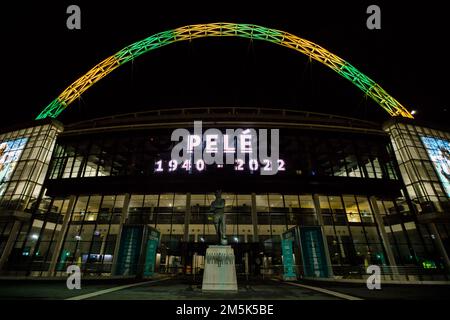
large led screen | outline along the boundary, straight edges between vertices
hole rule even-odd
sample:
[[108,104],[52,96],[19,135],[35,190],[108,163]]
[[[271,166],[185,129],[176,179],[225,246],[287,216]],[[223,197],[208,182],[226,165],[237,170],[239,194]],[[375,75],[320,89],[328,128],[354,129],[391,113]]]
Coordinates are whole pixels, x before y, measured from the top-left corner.
[[441,181],[445,191],[450,198],[450,143],[449,141],[433,137],[429,137],[421,136],[421,139],[434,166]]
[[7,183],[10,179],[16,165],[19,160],[23,150],[29,138],[20,138],[3,142],[0,143],[0,197],[4,193]]

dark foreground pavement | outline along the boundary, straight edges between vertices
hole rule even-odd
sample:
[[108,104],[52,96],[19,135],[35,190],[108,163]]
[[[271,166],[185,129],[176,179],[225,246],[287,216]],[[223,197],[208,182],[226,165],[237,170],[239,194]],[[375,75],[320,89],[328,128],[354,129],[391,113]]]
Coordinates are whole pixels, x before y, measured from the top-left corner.
[[64,281],[0,281],[0,299],[14,299],[40,299],[50,300],[71,299],[94,300],[220,300],[224,299],[233,300],[263,300],[267,299],[278,300],[323,300],[338,299],[336,297],[311,290],[292,286],[268,280],[246,285],[239,285],[238,293],[224,293],[202,292],[200,286],[176,279],[158,280],[158,282],[128,283],[117,284],[107,283],[102,284],[97,282],[83,281],[81,290],[68,290]]
[[365,284],[353,284],[321,283],[308,281],[303,283],[305,284],[321,288],[350,295],[364,299],[373,300],[450,300],[450,285],[432,285],[428,284],[424,285],[415,285],[411,284],[395,285],[389,284],[381,285],[381,290],[368,290]]
[[387,300],[450,299],[450,286],[444,285],[382,285],[382,290],[368,290],[364,284],[344,284],[309,282],[299,282],[295,285],[273,280],[255,281],[246,283],[239,283],[239,291],[235,293],[222,293],[202,292],[200,285],[179,279],[159,279],[137,283],[132,281],[94,281],[86,280],[82,282],[80,290],[68,290],[65,281],[22,281],[0,280],[0,300],[61,300],[68,299],[91,300],[224,300],[333,300],[359,298],[372,300],[381,299]]
[[182,283],[176,280],[170,280],[155,284],[147,284],[109,293],[91,298],[89,299],[102,300],[106,299],[115,300],[120,300],[124,299],[131,300],[225,300],[320,300],[336,300],[338,298],[312,290],[291,286],[290,285],[277,283],[273,281],[263,281],[247,285],[238,285],[238,293],[224,293],[202,292],[200,285],[190,285]]
[[57,280],[47,281],[38,281],[40,280],[26,281],[0,280],[0,299],[17,300],[29,299],[34,300],[61,300],[84,294],[96,292],[103,290],[112,288],[126,284],[131,282],[123,283],[91,281],[82,282],[81,289],[79,290],[71,290],[67,289],[66,282]]

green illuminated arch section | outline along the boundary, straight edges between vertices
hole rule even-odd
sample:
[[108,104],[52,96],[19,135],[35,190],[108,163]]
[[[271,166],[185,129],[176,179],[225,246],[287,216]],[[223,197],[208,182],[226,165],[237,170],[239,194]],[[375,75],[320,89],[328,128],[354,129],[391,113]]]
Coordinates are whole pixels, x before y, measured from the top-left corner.
[[311,58],[320,62],[333,70],[343,77],[350,81],[392,116],[400,116],[408,118],[413,118],[410,112],[376,83],[343,59],[314,43],[287,32],[251,24],[223,23],[202,24],[190,25],[158,33],[128,46],[102,61],[69,86],[38,115],[36,119],[43,119],[49,117],[55,118],[85,91],[97,82],[122,65],[150,51],[176,42],[206,37],[239,37],[266,41],[290,48],[306,55]]

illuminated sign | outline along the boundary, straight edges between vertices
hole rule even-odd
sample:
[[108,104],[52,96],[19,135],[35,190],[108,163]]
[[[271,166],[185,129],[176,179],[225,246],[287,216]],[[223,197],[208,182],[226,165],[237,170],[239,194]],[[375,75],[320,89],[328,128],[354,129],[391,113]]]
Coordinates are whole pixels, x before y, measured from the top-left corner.
[[19,160],[28,138],[22,138],[18,139],[12,140],[0,143],[0,196],[4,194],[6,187],[7,183],[10,179],[16,165]]
[[290,239],[282,239],[281,241],[282,253],[283,259],[282,259],[284,270],[283,275],[283,279],[286,280],[297,280],[295,269],[295,265],[293,249],[293,240],[292,238]]
[[[162,159],[156,161],[154,171],[158,173],[159,172],[174,172],[180,170],[184,170],[190,172],[194,171],[201,172],[206,169],[206,165],[204,160],[200,159],[195,162],[193,167],[191,160],[185,160],[182,162],[178,162],[177,160],[173,160],[167,161],[166,165]],[[247,164],[241,159],[236,159],[234,167],[234,171],[243,171],[248,170],[253,172],[254,171],[261,170],[270,172],[273,165],[268,160],[264,159],[262,164],[255,159],[251,159]],[[276,164],[277,168],[277,171],[285,171],[285,161],[279,158]],[[218,164],[217,167],[219,168],[223,168],[223,165]]]
[[422,263],[423,268],[426,269],[437,269],[435,262],[431,260],[424,260]]
[[302,258],[304,266],[304,270],[303,270],[305,277],[326,278],[329,276],[329,266],[326,257],[322,231],[321,227],[313,226],[299,226],[300,234],[300,242]]
[[203,133],[201,121],[195,121],[193,134],[186,129],[177,129],[172,132],[171,140],[178,143],[171,149],[171,159],[166,163],[162,159],[155,161],[155,172],[174,172],[180,170],[184,170],[190,172],[195,171],[200,172],[205,170],[208,165],[214,165],[218,168],[222,168],[226,165],[232,165],[235,171],[243,171],[258,172],[262,175],[273,175],[280,171],[285,171],[285,161],[279,158],[279,129],[271,129],[269,134],[269,130],[265,129],[259,129],[258,132],[254,129],[226,129],[224,134],[221,130],[213,128],[208,129]]
[[448,197],[450,197],[450,141],[433,137],[429,137],[421,136],[421,139],[434,166],[445,191]]

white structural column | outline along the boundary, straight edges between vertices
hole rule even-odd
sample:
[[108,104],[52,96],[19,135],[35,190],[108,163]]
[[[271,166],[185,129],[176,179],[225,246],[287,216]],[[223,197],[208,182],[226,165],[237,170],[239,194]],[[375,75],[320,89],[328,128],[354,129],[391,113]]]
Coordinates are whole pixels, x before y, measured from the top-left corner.
[[333,271],[330,256],[327,239],[326,238],[324,228],[323,229],[324,224],[323,217],[321,211],[320,205],[319,196],[318,194],[313,194],[313,199],[315,212],[317,220],[322,232],[322,239],[324,247],[325,255],[328,267],[328,275],[331,279],[333,276]]
[[252,192],[251,197],[252,204],[251,209],[251,213],[253,228],[253,242],[257,242],[259,241],[258,230],[258,220],[256,208],[256,194]]
[[64,216],[63,222],[61,226],[60,232],[59,232],[52,258],[50,264],[48,272],[50,276],[55,274],[57,262],[63,245],[64,240],[73,211],[77,197],[74,195],[69,196],[69,204],[65,213]]
[[187,193],[186,196],[186,204],[184,222],[184,235],[183,239],[186,244],[189,240],[189,229],[191,214],[191,193]]
[[22,223],[18,220],[15,220],[13,225],[10,231],[8,239],[2,254],[0,258],[0,270],[3,270],[4,266],[6,263],[11,252],[20,229]]
[[121,213],[121,218],[119,228],[115,245],[113,259],[112,264],[111,275],[115,275],[116,268],[117,266],[117,262],[120,245],[121,236],[123,228],[123,226],[125,223],[128,217],[129,206],[131,195],[128,193],[126,193],[124,199],[123,207]]
[[449,270],[450,272],[450,260],[443,244],[435,223],[429,223],[428,225],[432,234],[434,237],[433,241],[434,241],[439,251],[439,252],[443,259],[448,272]]
[[[249,261],[249,254],[250,253],[246,252],[244,254],[244,260],[245,274],[248,280],[249,272],[250,274]],[[248,244],[248,234],[244,234],[244,243]]]
[[381,217],[379,208],[375,197],[371,196],[369,199],[373,210],[373,214],[378,227],[381,239],[387,256],[388,262],[392,269],[393,274],[396,275],[398,274],[398,270],[396,264],[395,258],[390,243],[388,236],[385,230],[385,226],[382,217]]

